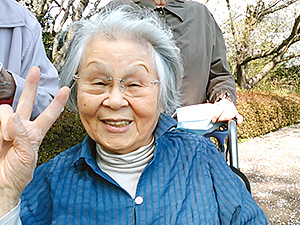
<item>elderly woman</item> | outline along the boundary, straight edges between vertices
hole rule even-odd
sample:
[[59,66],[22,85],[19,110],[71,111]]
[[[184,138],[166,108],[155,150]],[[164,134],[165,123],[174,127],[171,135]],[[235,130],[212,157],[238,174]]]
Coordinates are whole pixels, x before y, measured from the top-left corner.
[[170,30],[160,24],[152,13],[129,6],[122,6],[111,9],[107,9],[94,21],[83,21],[75,24],[76,30],[65,65],[62,71],[62,80],[72,87],[70,104],[77,107],[83,124],[88,134],[83,142],[67,150],[36,169],[32,177],[36,159],[36,152],[43,137],[61,110],[69,94],[69,89],[65,87],[60,90],[52,104],[34,122],[28,121],[30,114],[38,81],[38,71],[34,68],[28,76],[25,89],[16,113],[8,106],[1,106],[0,196],[1,200],[0,213],[0,223],[45,224],[244,224],[266,224],[266,218],[238,177],[234,174],[209,140],[197,135],[171,130],[176,123],[167,113],[172,112],[178,105],[178,87],[182,72],[178,49],[174,46]]

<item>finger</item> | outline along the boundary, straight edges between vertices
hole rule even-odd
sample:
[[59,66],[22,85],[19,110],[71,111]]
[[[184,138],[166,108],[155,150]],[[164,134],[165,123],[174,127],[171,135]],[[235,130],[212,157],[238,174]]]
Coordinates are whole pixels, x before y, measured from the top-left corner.
[[12,107],[8,105],[4,104],[5,105],[0,105],[0,116],[1,130],[2,136],[5,141],[10,141],[10,138],[8,134],[8,129],[7,124],[9,119],[12,115],[14,113]]
[[35,119],[34,123],[36,127],[39,127],[42,136],[44,137],[46,133],[51,126],[59,116],[62,111],[64,106],[65,106],[69,96],[70,90],[68,87],[62,87],[57,93],[54,99],[48,107]]
[[22,123],[18,114],[16,113],[15,113],[9,118],[8,123],[8,132],[9,138],[13,141],[15,146],[20,146],[22,150],[23,149],[30,149],[29,153],[30,151],[31,153],[31,146],[27,131]]
[[216,107],[217,110],[216,111],[214,114],[214,116],[212,118],[212,123],[216,123],[219,122],[220,118],[222,115],[224,111],[221,107]]
[[236,116],[237,122],[238,125],[242,124],[243,120],[243,116],[242,115],[238,113]]
[[16,112],[19,116],[21,120],[29,120],[31,115],[34,102],[40,78],[40,71],[38,67],[32,67],[28,74],[27,79],[26,77],[25,85],[20,98],[18,104],[16,111]]
[[11,151],[8,156],[8,160],[10,160],[11,167],[15,172],[15,184],[18,186],[17,189],[22,191],[29,182],[31,180],[34,168],[35,168],[37,156],[32,147],[27,130],[22,123],[18,114],[14,113],[10,118],[8,122],[9,127],[8,132],[13,142],[14,151]]
[[217,123],[219,119],[219,116],[215,115],[212,119],[212,123]]

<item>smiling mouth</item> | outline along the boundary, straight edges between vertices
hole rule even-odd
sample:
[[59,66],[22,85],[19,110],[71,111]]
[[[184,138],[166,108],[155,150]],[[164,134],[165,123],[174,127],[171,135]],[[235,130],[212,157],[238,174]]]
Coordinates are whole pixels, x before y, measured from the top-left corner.
[[128,125],[132,122],[130,121],[105,121],[107,120],[103,121],[104,123],[112,126],[119,127],[123,127]]

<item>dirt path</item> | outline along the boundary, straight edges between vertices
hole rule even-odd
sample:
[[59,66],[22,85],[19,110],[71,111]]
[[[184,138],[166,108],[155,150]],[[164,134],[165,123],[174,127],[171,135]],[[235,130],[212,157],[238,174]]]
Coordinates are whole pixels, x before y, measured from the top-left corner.
[[243,143],[239,143],[239,156],[240,168],[246,175],[250,181],[251,184],[252,194],[258,204],[263,210],[268,218],[269,224],[295,224],[300,225],[300,123],[292,126],[284,128],[261,137],[257,137],[249,140]]

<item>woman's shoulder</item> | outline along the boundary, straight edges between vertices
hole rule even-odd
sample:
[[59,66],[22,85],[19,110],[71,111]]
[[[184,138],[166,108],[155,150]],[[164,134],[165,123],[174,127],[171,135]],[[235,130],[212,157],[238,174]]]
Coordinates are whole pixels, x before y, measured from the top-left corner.
[[198,152],[201,154],[211,154],[216,151],[217,151],[217,147],[216,146],[210,139],[198,134],[189,132],[181,131],[177,131],[173,129],[165,133],[161,138],[161,142],[166,144],[170,146],[172,145],[181,149],[189,149],[192,151]]
[[64,151],[63,151],[48,161],[39,166],[34,173],[43,172],[49,175],[53,172],[53,170],[59,171],[57,170],[62,170],[66,167],[70,166],[71,165],[75,162],[78,157],[79,151],[81,149],[82,145],[82,143],[78,143],[80,144],[75,145],[68,149]]

